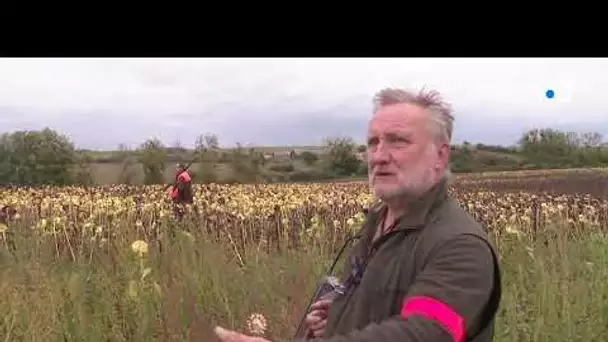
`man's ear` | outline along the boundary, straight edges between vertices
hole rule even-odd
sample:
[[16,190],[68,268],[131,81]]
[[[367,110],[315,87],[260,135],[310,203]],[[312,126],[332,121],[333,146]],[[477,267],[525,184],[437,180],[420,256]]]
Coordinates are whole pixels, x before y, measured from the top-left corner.
[[436,168],[439,169],[446,169],[449,163],[450,147],[451,146],[447,143],[442,143],[437,150],[438,157],[437,159]]

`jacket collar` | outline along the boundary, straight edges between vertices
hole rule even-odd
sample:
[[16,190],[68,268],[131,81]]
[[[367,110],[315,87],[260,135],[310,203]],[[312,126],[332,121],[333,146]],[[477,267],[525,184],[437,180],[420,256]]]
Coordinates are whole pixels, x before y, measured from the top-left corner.
[[[433,221],[437,213],[437,208],[446,201],[448,194],[448,187],[446,179],[442,179],[425,193],[420,197],[412,201],[407,204],[407,212],[396,220],[396,225],[395,230],[418,230],[423,228],[428,222]],[[371,210],[372,217],[369,221],[371,224],[370,230],[373,235],[381,220],[386,214],[387,208],[384,203],[381,203]]]

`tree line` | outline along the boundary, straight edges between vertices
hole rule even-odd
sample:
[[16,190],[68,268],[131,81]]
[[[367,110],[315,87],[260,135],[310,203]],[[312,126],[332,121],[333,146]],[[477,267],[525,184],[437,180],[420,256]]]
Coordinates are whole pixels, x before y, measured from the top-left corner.
[[[15,185],[37,186],[44,185],[90,185],[95,183],[92,170],[95,164],[110,163],[119,169],[118,176],[114,183],[134,184],[138,172],[143,172],[142,183],[147,184],[158,184],[166,182],[166,167],[175,162],[194,163],[192,170],[195,182],[234,183],[284,182],[318,181],[352,177],[365,177],[367,173],[365,158],[365,146],[357,144],[352,138],[327,138],[320,151],[291,151],[284,153],[265,152],[254,148],[246,148],[239,144],[234,148],[221,148],[218,136],[211,133],[202,134],[196,139],[194,149],[182,148],[179,143],[166,147],[158,138],[149,138],[134,149],[121,144],[117,151],[97,152],[78,149],[69,137],[49,128],[35,131],[18,131],[1,134],[0,139],[0,186]],[[452,169],[455,173],[470,172],[553,168],[592,167],[608,166],[608,147],[600,133],[574,133],[545,128],[531,130],[523,134],[515,146],[493,146],[466,142],[452,146]]]

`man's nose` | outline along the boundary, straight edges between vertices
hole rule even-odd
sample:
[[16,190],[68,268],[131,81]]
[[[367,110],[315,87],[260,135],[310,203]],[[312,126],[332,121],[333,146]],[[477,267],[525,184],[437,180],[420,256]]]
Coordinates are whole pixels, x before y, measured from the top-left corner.
[[390,153],[389,151],[383,143],[379,143],[375,148],[370,151],[370,161],[373,163],[385,163],[389,161],[390,157]]

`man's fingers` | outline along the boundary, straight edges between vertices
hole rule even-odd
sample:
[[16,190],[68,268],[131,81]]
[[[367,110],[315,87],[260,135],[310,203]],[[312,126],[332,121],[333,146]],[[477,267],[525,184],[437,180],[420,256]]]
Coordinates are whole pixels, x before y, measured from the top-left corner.
[[321,300],[316,302],[311,305],[311,310],[325,310],[329,308],[332,302],[332,300],[328,299],[324,299],[326,300]]
[[238,332],[228,330],[218,326],[214,330],[215,334],[219,337],[222,342],[271,342],[265,339],[257,337],[253,337],[238,333]]
[[321,329],[313,331],[313,336],[316,338],[322,338],[324,335],[325,328]]
[[240,338],[239,334],[233,331],[227,330],[219,326],[214,329],[215,334],[219,337],[222,342],[235,342],[244,341]]
[[238,333],[234,331],[227,330],[223,328],[217,326],[214,330],[216,334],[220,339],[223,342],[252,342],[256,340],[252,337],[251,337]]
[[311,315],[308,315],[305,320],[306,325],[309,327],[317,323],[323,319],[322,317],[315,315]]
[[320,300],[311,305],[311,310],[308,314],[305,319],[305,323],[308,329],[314,337],[319,337],[323,336],[325,328],[327,322],[328,310],[332,302],[332,299],[323,299],[325,300]]
[[221,342],[236,342],[239,340],[234,337],[235,333],[235,332],[228,330],[225,329],[221,327],[216,327],[213,330],[217,336],[218,337],[223,341]]
[[317,318],[322,318],[320,319],[326,318],[328,313],[327,312],[326,310],[314,310],[307,314],[306,319],[307,320],[312,319],[317,320]]
[[310,334],[314,337],[318,338],[323,336],[325,329],[327,325],[327,320],[326,318],[322,318],[318,316],[313,316],[306,322],[309,333]]
[[321,330],[325,328],[327,324],[327,320],[325,319],[324,319],[310,326],[310,329],[314,331],[316,331]]

